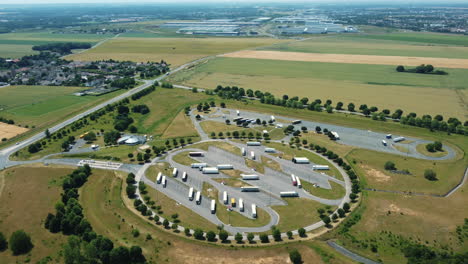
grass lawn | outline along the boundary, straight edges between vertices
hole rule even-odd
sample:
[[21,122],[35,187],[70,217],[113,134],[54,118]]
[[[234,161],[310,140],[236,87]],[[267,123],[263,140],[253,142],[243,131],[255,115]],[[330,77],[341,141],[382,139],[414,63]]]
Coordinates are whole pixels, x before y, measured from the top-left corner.
[[307,199],[301,198],[282,198],[289,204],[286,206],[272,206],[272,209],[276,211],[280,215],[280,220],[277,227],[282,232],[297,230],[297,229],[314,223],[320,220],[319,215],[316,210],[324,206],[318,202]]
[[310,183],[306,181],[302,180],[301,183],[303,187],[302,188],[306,190],[313,195],[323,198],[328,199],[339,199],[344,197],[345,193],[346,192],[344,187],[336,182],[330,181],[329,182],[331,186],[331,189],[326,189],[318,187],[314,187],[313,184]]
[[407,112],[415,112],[421,115],[425,114],[451,116],[464,119],[467,114],[465,99],[468,95],[466,87],[468,69],[448,69],[449,75],[431,75],[399,73],[395,71],[395,66],[377,65],[307,62],[233,58],[216,58],[195,68],[184,70],[171,77],[173,82],[190,86],[213,89],[218,85],[243,87],[247,89],[267,91],[277,96],[287,94],[291,96],[308,97],[312,100],[318,98],[322,100],[331,99],[335,105],[340,100],[346,105],[351,102],[357,105],[363,104],[374,105],[381,109],[386,108],[392,110],[401,109]]
[[125,60],[129,60],[137,62],[158,61],[165,60],[173,66],[177,66],[207,56],[214,55],[267,45],[284,41],[280,40],[265,38],[132,38],[126,37],[113,39],[96,48],[80,54],[72,55],[68,56],[67,59],[78,60],[100,60],[104,59]]
[[191,121],[190,117],[187,116],[184,111],[180,111],[179,113],[173,120],[163,133],[162,138],[188,137],[197,137],[198,133]]
[[0,44],[0,57],[5,58],[19,58],[28,55],[37,54],[37,52],[32,50],[33,45],[21,44]]
[[[411,38],[406,34],[385,34],[383,39],[378,39],[383,35],[337,35],[317,37],[303,41],[274,44],[268,47],[258,48],[261,50],[269,50],[291,52],[322,53],[341,54],[373,55],[394,56],[429,57],[452,58],[468,58],[468,47],[465,47],[468,37],[463,36],[452,38],[455,35],[449,35],[431,34],[429,38],[427,34],[420,33],[419,35],[415,35]],[[422,40],[433,41],[435,35],[444,36],[436,40],[445,40],[449,39],[456,40],[452,43],[459,46],[448,46],[443,43],[445,45],[429,45]],[[421,40],[414,43],[408,43],[408,39],[417,40]]]
[[424,44],[429,45],[444,45],[465,46],[468,39],[468,37],[463,35],[432,33],[408,32],[395,32],[388,34],[367,34],[353,35],[349,36],[350,38],[363,39],[382,40],[386,40],[404,42],[411,42]]
[[[466,164],[463,160],[453,161],[442,161],[436,162],[428,160],[423,160],[411,158],[403,156],[395,155],[360,149],[355,149],[349,153],[346,158],[350,161],[355,161],[357,163],[351,162],[351,164],[357,171],[361,175],[366,175],[366,184],[371,188],[390,190],[419,192],[441,194],[445,194],[448,190],[459,182],[466,168]],[[384,164],[388,161],[394,161],[398,170],[408,169],[412,175],[406,175],[391,173],[384,170]],[[430,181],[424,178],[424,170],[431,169],[437,173],[438,181]]]
[[443,149],[440,151],[430,152],[426,149],[426,145],[428,144],[420,144],[416,146],[416,150],[420,153],[426,156],[433,157],[443,157],[447,155],[449,153]]
[[263,165],[270,168],[271,169],[282,172],[281,165],[277,162],[271,159],[264,156],[261,156],[261,161]]
[[[61,249],[61,245],[66,242],[66,237],[61,234],[53,234],[44,228],[44,221],[48,213],[55,211],[54,206],[60,199],[61,187],[61,178],[71,172],[72,168],[53,166],[45,167],[41,165],[30,165],[22,167],[16,167],[7,169],[0,172],[0,229],[7,239],[16,230],[22,229],[30,235],[34,246],[31,252],[27,255],[13,256],[10,250],[0,252],[0,263],[24,263],[28,262],[35,263],[44,258],[50,256],[54,262],[60,262],[59,250]],[[35,200],[30,194],[34,194]]]
[[[157,88],[156,91],[146,96],[135,102],[135,104],[146,104],[150,109],[150,113],[146,115],[136,114],[131,115],[135,121],[135,125],[138,129],[139,133],[155,135],[157,137],[170,137],[173,132],[177,137],[182,135],[189,136],[195,136],[196,132],[193,128],[191,122],[187,118],[179,116],[186,106],[191,106],[203,102],[211,100],[211,98],[202,93],[193,93],[190,91],[179,89],[171,89]],[[183,129],[186,131],[174,131],[179,129]]]
[[173,156],[173,160],[178,163],[182,165],[190,166],[193,163],[198,163],[198,161],[194,159],[189,156],[190,151],[184,151],[186,152],[181,152]]

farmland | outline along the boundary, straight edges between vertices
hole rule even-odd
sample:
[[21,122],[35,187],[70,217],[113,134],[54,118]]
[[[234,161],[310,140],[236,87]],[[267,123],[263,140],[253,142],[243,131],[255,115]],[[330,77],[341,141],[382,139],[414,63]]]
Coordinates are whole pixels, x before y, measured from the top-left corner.
[[468,95],[465,85],[468,70],[456,69],[450,69],[450,75],[446,76],[397,73],[393,66],[356,64],[282,61],[230,58],[217,58],[194,69],[185,71],[171,78],[175,82],[197,87],[214,89],[218,84],[236,86],[257,90],[268,91],[277,96],[285,94],[292,96],[305,96],[313,99],[318,98],[323,100],[330,99],[335,102],[340,101],[347,103],[375,105],[382,109],[386,108],[393,110],[400,108],[407,112],[415,112],[421,114],[440,114],[462,118],[467,115],[465,102]]
[[116,93],[113,93],[97,97],[92,97],[84,96],[80,97],[72,94],[75,92],[84,88],[80,87],[43,86],[42,86],[11,86],[0,89],[0,116],[9,119],[13,119],[15,123],[22,126],[37,127],[46,127],[72,114],[83,110],[99,102],[101,102],[116,95]]
[[[447,58],[468,59],[468,47],[465,46],[468,37],[458,36],[446,36],[450,39],[438,45],[425,42],[433,40],[432,38],[422,38],[415,34],[411,37],[407,34],[402,34],[370,35],[360,34],[358,35],[341,35],[316,37],[301,41],[275,44],[271,46],[260,48],[257,50],[265,50],[291,52],[320,53],[327,54],[344,54],[367,55],[392,56],[429,57]],[[421,42],[408,42],[411,40],[421,40]],[[447,45],[445,44],[455,43],[458,45]],[[457,40],[452,42],[452,37]],[[423,33],[419,35],[425,36]]]
[[37,54],[37,52],[32,50],[32,46],[45,44],[53,42],[83,42],[96,43],[104,39],[113,36],[111,35],[81,34],[56,34],[43,31],[33,31],[27,32],[0,34],[0,57],[9,58],[18,58],[26,55]]
[[100,60],[104,59],[125,60],[129,60],[137,62],[156,61],[164,60],[170,63],[174,67],[203,57],[241,50],[251,48],[270,45],[274,43],[281,42],[281,40],[277,40],[264,38],[240,39],[228,38],[134,38],[125,37],[110,40],[103,44],[91,50],[79,54],[67,56],[68,59],[77,60]]

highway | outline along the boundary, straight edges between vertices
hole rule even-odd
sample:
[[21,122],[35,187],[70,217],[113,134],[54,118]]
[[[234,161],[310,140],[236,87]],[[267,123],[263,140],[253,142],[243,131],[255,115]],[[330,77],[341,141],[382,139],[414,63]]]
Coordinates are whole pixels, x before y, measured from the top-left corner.
[[[53,133],[88,115],[101,109],[110,104],[112,104],[124,99],[152,85],[156,81],[160,82],[169,75],[175,73],[199,62],[213,57],[209,56],[182,65],[173,70],[171,70],[168,74],[159,76],[159,77],[153,80],[144,80],[144,84],[143,84],[128,91],[91,108],[50,128],[49,129],[50,133]],[[45,137],[44,131],[30,137],[13,145],[0,150],[0,168],[2,169],[10,166],[9,161],[9,156],[21,149]]]

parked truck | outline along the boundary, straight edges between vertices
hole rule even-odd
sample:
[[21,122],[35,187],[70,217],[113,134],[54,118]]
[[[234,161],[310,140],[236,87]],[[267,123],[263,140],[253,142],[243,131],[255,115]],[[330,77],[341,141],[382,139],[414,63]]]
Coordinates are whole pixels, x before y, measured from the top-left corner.
[[236,199],[235,198],[231,198],[231,207],[236,207]]
[[187,180],[187,172],[184,171],[182,175],[182,181],[186,182]]
[[228,195],[226,191],[224,191],[223,194],[223,202],[224,204],[228,204]]
[[165,188],[167,184],[166,176],[163,176],[162,179],[162,186]]
[[160,184],[162,179],[162,174],[163,173],[159,172],[156,179],[157,184]]
[[211,208],[211,213],[214,214],[216,213],[216,202],[213,198],[211,201],[210,210]]
[[191,202],[194,198],[194,188],[192,187],[190,187],[188,197]]
[[177,168],[173,168],[172,175],[173,177],[177,177],[178,173],[178,169]]
[[201,192],[199,191],[197,191],[196,196],[196,204],[199,205],[201,204],[201,198],[202,200]]
[[240,198],[239,201],[239,210],[242,212],[244,212],[244,203],[242,198]]
[[251,205],[252,212],[252,216],[253,218],[257,218],[257,214],[256,205],[254,204]]

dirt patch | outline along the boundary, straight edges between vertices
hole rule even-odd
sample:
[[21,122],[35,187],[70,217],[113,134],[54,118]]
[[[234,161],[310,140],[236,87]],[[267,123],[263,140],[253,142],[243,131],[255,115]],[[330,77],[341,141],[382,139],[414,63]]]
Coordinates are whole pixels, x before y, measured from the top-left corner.
[[372,168],[366,165],[360,165],[360,167],[366,171],[366,174],[372,178],[377,182],[387,182],[391,180],[391,177],[380,171]]
[[401,213],[401,214],[414,216],[419,215],[416,212],[410,209],[405,208],[401,208],[394,204],[390,204],[387,211],[390,211],[396,213]]
[[456,59],[442,58],[420,57],[392,56],[364,55],[340,54],[302,53],[304,52],[290,52],[268,51],[246,50],[224,55],[224,57],[241,58],[267,59],[274,60],[300,61],[313,62],[343,63],[358,64],[394,65],[400,65],[417,66],[423,64],[431,64],[441,68],[455,68],[468,69],[468,59]]
[[6,138],[8,139],[16,136],[23,133],[27,132],[29,129],[13,125],[7,124],[0,122],[0,139]]

